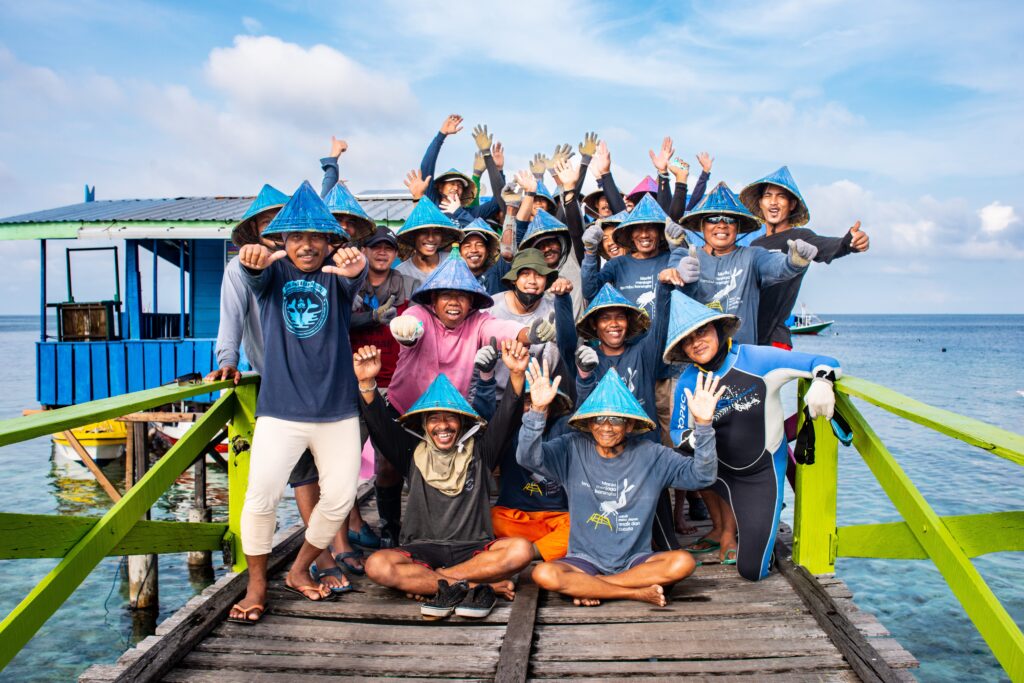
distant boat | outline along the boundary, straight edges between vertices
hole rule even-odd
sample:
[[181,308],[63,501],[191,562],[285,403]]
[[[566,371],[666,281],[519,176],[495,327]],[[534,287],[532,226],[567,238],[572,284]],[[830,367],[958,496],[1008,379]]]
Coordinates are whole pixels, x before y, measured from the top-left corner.
[[817,335],[831,326],[835,322],[831,320],[824,321],[816,315],[807,311],[805,306],[801,305],[801,313],[792,315],[787,321],[787,326],[792,334],[813,335]]
[[[104,463],[122,458],[124,454],[127,434],[126,423],[114,420],[109,420],[85,426],[70,430],[89,455],[95,462]],[[82,462],[80,457],[63,433],[53,435],[52,439],[55,446],[57,455],[67,461]]]

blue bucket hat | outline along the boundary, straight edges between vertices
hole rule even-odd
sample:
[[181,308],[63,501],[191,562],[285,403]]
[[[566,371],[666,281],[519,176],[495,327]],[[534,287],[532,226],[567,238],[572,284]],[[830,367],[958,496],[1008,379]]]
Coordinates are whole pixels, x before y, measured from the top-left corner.
[[376,227],[373,221],[345,185],[339,182],[335,186],[324,199],[329,210],[336,218],[342,216],[349,218],[352,222],[353,228],[350,232],[353,241],[361,241],[374,232]]
[[667,337],[663,357],[664,363],[688,363],[692,362],[682,349],[681,341],[688,335],[710,322],[722,321],[722,331],[726,337],[732,337],[741,325],[740,319],[735,315],[716,310],[698,302],[679,291],[673,291],[671,295],[671,303]]
[[639,225],[657,225],[660,229],[660,248],[667,248],[667,242],[664,236],[664,229],[668,216],[651,194],[644,194],[640,200],[621,222],[615,228],[613,232],[614,239],[620,246],[630,250],[634,249],[631,238],[632,228]]
[[411,297],[414,303],[427,306],[432,304],[432,293],[447,290],[454,290],[469,293],[472,298],[472,306],[476,309],[490,308],[493,304],[493,300],[470,270],[468,266],[462,258],[457,255],[452,255],[440,264],[415,291]]
[[450,168],[449,170],[437,176],[434,182],[435,189],[440,193],[441,184],[447,181],[460,181],[463,185],[463,189],[460,195],[461,203],[463,207],[469,206],[476,197],[477,189],[470,177],[454,168]]
[[429,229],[437,229],[443,232],[445,237],[438,250],[440,252],[450,247],[452,243],[461,241],[462,231],[456,223],[442,212],[429,198],[423,197],[416,204],[405,222],[396,234],[399,245],[400,257],[404,260],[410,256],[415,248],[415,231]]
[[482,238],[487,246],[488,254],[486,261],[488,267],[492,265],[497,261],[500,251],[500,234],[494,230],[488,222],[483,219],[478,217],[471,222],[462,229],[463,234],[461,242],[472,235],[476,235]]
[[627,341],[645,332],[650,327],[650,320],[649,316],[644,308],[628,300],[612,285],[605,283],[586,309],[576,325],[577,333],[581,339],[597,339],[596,324],[597,312],[609,308],[623,308],[628,311],[629,319],[626,336]]
[[632,394],[614,368],[609,368],[594,390],[569,420],[569,425],[582,431],[588,431],[586,425],[591,418],[602,416],[616,416],[634,420],[633,433],[642,433],[655,429],[655,424],[646,413],[636,397]]
[[557,203],[553,195],[544,184],[543,181],[538,181],[535,200],[541,198],[545,199],[549,202],[552,212],[557,207]]
[[519,247],[520,249],[533,248],[542,240],[554,237],[558,239],[562,247],[562,255],[555,269],[561,269],[568,258],[570,249],[569,232],[567,226],[543,209],[539,209],[530,223]]
[[335,241],[348,241],[349,235],[337,222],[317,193],[313,189],[308,181],[304,181],[263,232],[263,236],[282,235],[292,232],[312,232],[326,234]]
[[791,227],[799,227],[805,225],[809,222],[809,210],[787,166],[783,166],[771,174],[749,184],[740,193],[740,200],[753,215],[763,222],[765,220],[760,208],[760,199],[767,185],[774,185],[782,188],[794,195],[798,203],[796,207],[791,210],[789,217],[789,223]]
[[254,219],[260,214],[266,211],[280,209],[288,202],[289,196],[266,183],[261,189],[240,220],[238,224],[233,228],[231,236],[233,243],[239,247],[258,241],[259,236]]
[[704,216],[716,216],[721,215],[734,217],[738,219],[737,232],[739,234],[756,231],[760,228],[760,223],[756,217],[748,211],[738,198],[724,182],[719,182],[717,186],[707,195],[694,210],[686,214],[680,222],[683,227],[702,235],[701,223]]
[[428,413],[437,412],[451,412],[468,419],[480,426],[486,425],[486,421],[475,411],[467,401],[452,384],[445,374],[441,373],[437,375],[427,389],[399,419],[403,426],[419,433],[423,433],[422,416]]

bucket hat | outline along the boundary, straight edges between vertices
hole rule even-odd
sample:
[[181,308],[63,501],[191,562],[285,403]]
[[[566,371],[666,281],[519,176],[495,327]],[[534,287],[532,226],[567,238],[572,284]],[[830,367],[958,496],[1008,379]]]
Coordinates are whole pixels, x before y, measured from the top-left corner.
[[352,221],[351,239],[357,242],[364,239],[375,231],[376,227],[373,221],[345,185],[339,182],[327,195],[324,200],[331,213],[336,217],[347,217]]
[[349,235],[338,223],[321,198],[313,189],[308,180],[303,182],[262,233],[264,237],[282,235],[292,232],[312,232],[326,234],[333,241],[340,242],[349,240]]
[[681,341],[687,336],[709,322],[721,320],[725,337],[732,337],[742,324],[736,315],[718,311],[698,302],[679,291],[672,291],[667,338],[663,356],[664,363],[690,363],[690,360],[683,351]]
[[429,229],[438,229],[444,234],[444,238],[438,250],[440,252],[450,247],[452,243],[460,241],[462,237],[462,231],[456,223],[442,212],[429,198],[423,197],[415,205],[405,222],[396,234],[399,245],[400,257],[404,260],[411,256],[415,248],[415,231]]
[[664,235],[664,229],[668,216],[651,194],[644,194],[640,200],[621,222],[614,229],[613,236],[616,242],[621,246],[632,251],[634,247],[631,237],[633,227],[640,225],[654,225],[658,227],[660,236],[659,249],[667,248],[667,241]]
[[695,209],[684,216],[680,222],[683,227],[702,235],[701,224],[703,217],[722,215],[738,218],[737,233],[739,234],[756,231],[760,228],[760,221],[740,202],[738,198],[724,182],[720,182],[709,194],[705,196]]
[[569,420],[569,425],[582,431],[587,431],[586,423],[592,418],[600,416],[613,416],[626,418],[634,421],[633,433],[643,433],[654,429],[655,425],[638,401],[628,388],[614,368],[609,368],[594,390]]
[[454,290],[469,293],[472,298],[472,306],[476,309],[490,308],[493,304],[493,300],[470,270],[468,266],[462,258],[457,255],[453,255],[443,261],[439,265],[415,291],[411,297],[414,303],[425,305],[432,305],[432,293],[441,291]]
[[418,433],[423,433],[422,416],[428,413],[437,412],[452,412],[481,426],[487,423],[473,408],[452,384],[445,374],[440,373],[409,409],[398,419],[403,426]]
[[510,265],[510,270],[501,278],[511,290],[514,285],[520,271],[524,269],[532,269],[546,278],[545,290],[552,285],[558,277],[558,271],[547,266],[542,253],[534,248],[526,248],[517,252]]
[[646,331],[650,325],[650,319],[645,309],[628,300],[615,288],[606,282],[580,318],[576,325],[577,333],[581,339],[597,339],[596,324],[597,313],[602,310],[610,308],[623,308],[628,311],[629,319],[626,336],[627,341]]
[[799,227],[805,225],[809,222],[809,210],[787,166],[783,166],[771,174],[749,184],[739,193],[740,200],[747,209],[762,222],[766,222],[760,207],[760,200],[764,186],[773,185],[784,188],[796,198],[797,206],[792,209],[789,216],[789,223],[791,227]]
[[231,237],[234,244],[239,247],[258,241],[259,235],[256,226],[256,219],[262,212],[281,208],[288,202],[289,196],[265,183],[238,223],[232,230]]

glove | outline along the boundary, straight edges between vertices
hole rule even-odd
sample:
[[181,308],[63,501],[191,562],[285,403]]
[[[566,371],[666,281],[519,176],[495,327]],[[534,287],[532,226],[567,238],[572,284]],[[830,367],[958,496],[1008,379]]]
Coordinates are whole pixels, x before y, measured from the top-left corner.
[[793,266],[801,268],[808,266],[815,257],[818,251],[815,246],[802,240],[799,239],[795,240],[787,240],[789,250],[788,253],[789,261]]
[[583,164],[589,164],[593,156],[597,152],[598,138],[596,132],[589,132],[584,135],[584,139],[578,146],[582,159]]
[[387,324],[394,320],[397,315],[397,309],[394,307],[395,295],[391,295],[385,303],[373,311],[371,316],[374,322],[378,324]]
[[406,346],[410,346],[423,336],[424,332],[423,323],[413,316],[407,315],[403,315],[395,318],[390,322],[390,327],[392,334],[396,340]]
[[511,206],[518,206],[522,199],[522,191],[515,182],[509,182],[501,190],[501,197],[505,204]]
[[577,350],[575,356],[576,364],[579,370],[585,373],[590,373],[597,367],[599,360],[597,352],[591,346],[582,345]]
[[554,339],[556,331],[554,320],[554,313],[551,313],[546,320],[539,318],[533,320],[530,325],[528,335],[528,340],[531,345],[545,343]]
[[474,364],[475,368],[482,374],[489,373],[493,371],[500,355],[497,348],[497,342],[495,337],[491,337],[490,344],[484,346],[479,349],[475,357]]
[[673,222],[670,218],[666,218],[665,227],[665,237],[672,248],[678,247],[685,243],[685,230],[677,223]]
[[584,248],[586,253],[592,255],[596,255],[603,240],[603,229],[596,225],[592,225],[585,230],[582,237]]
[[688,256],[682,258],[676,268],[684,282],[688,284],[698,281],[700,276],[700,262],[697,256],[696,246],[690,244]]
[[473,128],[472,134],[475,142],[480,151],[489,153],[493,140],[493,135],[489,133],[486,125],[478,125]]
[[835,397],[832,382],[822,377],[816,377],[812,382],[810,387],[804,397],[804,401],[812,418],[823,416],[829,419],[833,418],[835,403]]
[[486,169],[486,163],[482,153],[477,152],[474,158],[473,171],[474,169],[474,175],[481,176]]

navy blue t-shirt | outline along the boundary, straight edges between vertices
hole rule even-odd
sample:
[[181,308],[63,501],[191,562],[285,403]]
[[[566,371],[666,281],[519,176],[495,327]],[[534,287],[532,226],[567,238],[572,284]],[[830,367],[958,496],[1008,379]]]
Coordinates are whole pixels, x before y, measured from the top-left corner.
[[301,271],[286,258],[275,262],[263,271],[241,270],[258,301],[265,348],[264,370],[258,398],[256,415],[301,422],[332,422],[359,415],[358,390],[352,363],[352,352],[348,333],[354,297],[366,276],[366,267],[357,278],[345,278],[318,270],[308,273]]

